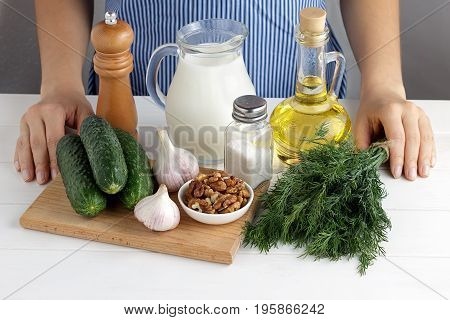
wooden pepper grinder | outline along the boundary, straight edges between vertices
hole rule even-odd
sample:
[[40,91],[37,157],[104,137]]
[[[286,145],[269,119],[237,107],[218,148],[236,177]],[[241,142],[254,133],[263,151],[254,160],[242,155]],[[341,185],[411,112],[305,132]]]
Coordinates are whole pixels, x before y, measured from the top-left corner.
[[95,72],[99,75],[99,94],[96,113],[108,121],[114,127],[123,129],[137,138],[137,113],[134,100],[131,89],[129,75],[133,69],[133,57],[130,51],[130,47],[134,38],[134,34],[131,26],[124,21],[117,18],[115,12],[107,12],[105,15],[105,20],[95,25],[91,33],[91,41],[96,51],[93,59]]

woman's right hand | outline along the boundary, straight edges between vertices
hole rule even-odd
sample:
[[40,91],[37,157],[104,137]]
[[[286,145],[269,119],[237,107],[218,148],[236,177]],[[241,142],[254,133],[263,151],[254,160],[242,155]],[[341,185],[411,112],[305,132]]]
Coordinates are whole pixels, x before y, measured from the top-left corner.
[[35,177],[38,184],[43,184],[49,181],[50,177],[53,178],[58,174],[58,168],[56,156],[56,146],[60,138],[64,136],[65,132],[65,126],[78,130],[84,118],[93,113],[92,107],[82,92],[68,90],[49,94],[42,97],[41,101],[29,108],[22,117],[20,123],[20,133],[17,141],[14,159],[14,164],[17,170],[21,172],[22,176],[25,181],[32,181]]

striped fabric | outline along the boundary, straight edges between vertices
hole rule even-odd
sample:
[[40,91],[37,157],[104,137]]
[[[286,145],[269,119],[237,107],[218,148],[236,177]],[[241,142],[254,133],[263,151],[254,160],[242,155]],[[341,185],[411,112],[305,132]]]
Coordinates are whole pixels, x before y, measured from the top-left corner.
[[[175,42],[175,32],[184,25],[197,20],[212,18],[225,18],[237,20],[245,24],[249,30],[249,35],[244,44],[243,55],[251,78],[255,86],[257,94],[264,97],[287,97],[293,95],[295,90],[297,48],[294,38],[295,27],[298,22],[299,12],[301,8],[313,6],[325,8],[325,1],[317,0],[122,0],[107,0],[105,9],[116,11],[119,17],[131,25],[135,33],[135,40],[131,49],[135,60],[134,70],[130,76],[134,95],[147,95],[145,82],[146,70],[150,56],[154,49],[163,44]],[[172,56],[165,59],[161,65],[159,80],[163,92],[167,92],[171,80],[176,67],[176,60]],[[97,93],[97,80],[92,69],[89,84],[89,93]],[[342,51],[332,33],[328,50]],[[345,95],[346,83],[344,75],[340,95]],[[327,70],[328,84],[332,74],[332,69]]]

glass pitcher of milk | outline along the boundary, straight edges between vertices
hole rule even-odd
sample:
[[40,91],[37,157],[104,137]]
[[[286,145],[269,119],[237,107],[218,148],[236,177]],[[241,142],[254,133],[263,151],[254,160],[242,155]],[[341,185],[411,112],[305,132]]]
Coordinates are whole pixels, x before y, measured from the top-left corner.
[[[167,123],[171,137],[177,146],[192,151],[202,164],[213,164],[223,161],[224,155],[224,133],[227,126],[232,120],[233,101],[238,97],[244,95],[255,95],[255,89],[251,81],[242,57],[242,45],[248,33],[246,26],[239,22],[226,19],[209,19],[191,23],[181,28],[176,35],[176,44],[167,44],[157,48],[151,56],[147,70],[146,86],[150,96],[154,102],[161,106],[165,106],[165,111]],[[159,67],[163,58],[170,55],[178,57],[177,67],[166,97],[162,93],[157,82]]]

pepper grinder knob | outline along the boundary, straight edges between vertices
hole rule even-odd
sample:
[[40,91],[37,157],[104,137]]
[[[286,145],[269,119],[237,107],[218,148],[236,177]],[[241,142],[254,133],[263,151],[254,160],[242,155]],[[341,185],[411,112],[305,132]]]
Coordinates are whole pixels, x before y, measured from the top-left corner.
[[105,14],[105,20],[101,21],[94,26],[91,33],[91,41],[97,53],[108,54],[120,54],[126,51],[130,54],[130,48],[134,38],[134,33],[130,25],[124,21],[117,18],[116,13],[110,11]]
[[108,25],[113,25],[117,24],[117,16],[115,12],[113,11],[107,11],[105,14],[105,23]]

